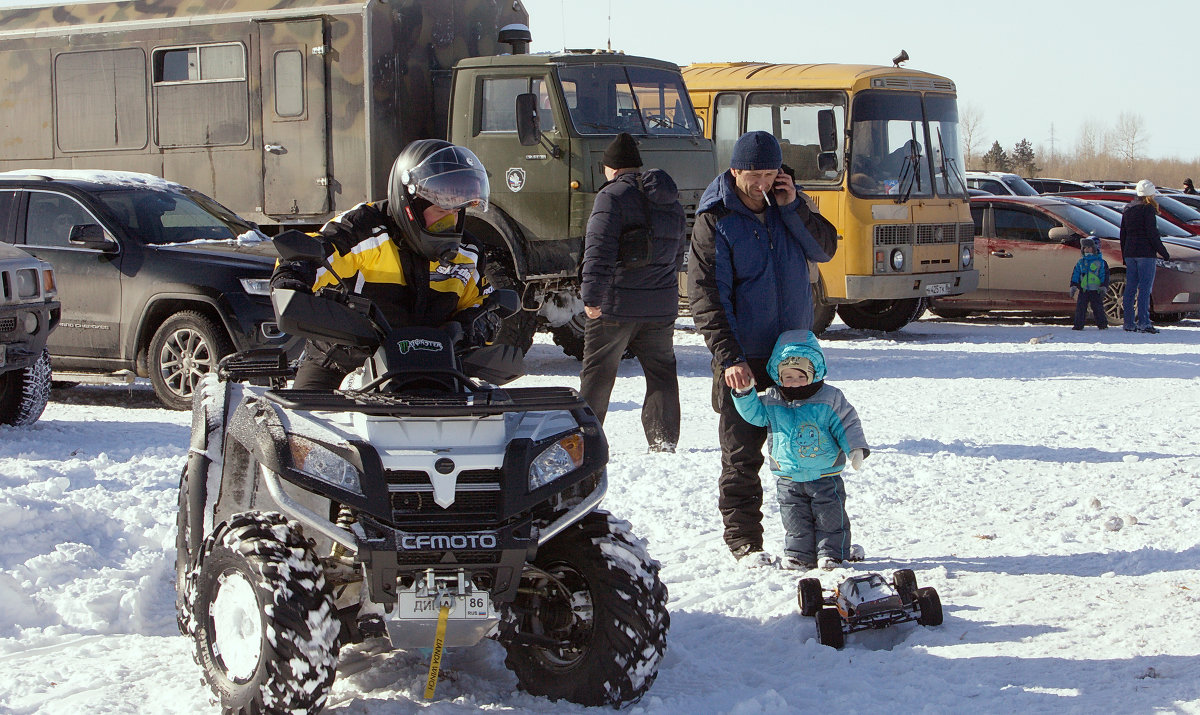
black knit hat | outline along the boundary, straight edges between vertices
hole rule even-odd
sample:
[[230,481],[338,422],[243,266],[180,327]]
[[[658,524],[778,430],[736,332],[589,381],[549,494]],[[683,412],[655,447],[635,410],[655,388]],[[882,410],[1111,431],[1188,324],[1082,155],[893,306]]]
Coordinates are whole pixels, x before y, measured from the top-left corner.
[[782,163],[782,154],[780,146],[777,140],[771,133],[762,130],[748,132],[740,136],[734,146],[730,163],[730,168],[741,171],[778,170]]
[[605,149],[602,159],[602,164],[612,169],[637,168],[642,166],[642,160],[636,142],[629,133],[621,132]]

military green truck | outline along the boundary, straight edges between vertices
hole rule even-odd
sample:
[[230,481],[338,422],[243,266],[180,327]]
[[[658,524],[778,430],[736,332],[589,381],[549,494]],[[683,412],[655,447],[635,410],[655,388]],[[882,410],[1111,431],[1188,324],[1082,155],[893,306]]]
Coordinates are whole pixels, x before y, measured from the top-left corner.
[[603,176],[598,162],[605,146],[622,130],[637,137],[646,165],[668,170],[681,188],[681,201],[691,209],[717,170],[710,140],[703,137],[676,64],[610,52],[581,51],[529,54],[528,14],[519,0],[164,0],[156,2],[110,2],[0,10],[0,170],[113,169],[151,173],[197,189],[272,232],[277,227],[312,228],[363,201],[384,198],[389,167],[402,146],[418,138],[445,138],[472,149],[488,167],[493,187],[489,211],[470,213],[468,229],[485,243],[493,282],[520,290],[525,309],[507,323],[501,339],[527,349],[538,326],[548,328],[570,354],[582,351],[582,305],[578,297],[578,271],[586,221]]

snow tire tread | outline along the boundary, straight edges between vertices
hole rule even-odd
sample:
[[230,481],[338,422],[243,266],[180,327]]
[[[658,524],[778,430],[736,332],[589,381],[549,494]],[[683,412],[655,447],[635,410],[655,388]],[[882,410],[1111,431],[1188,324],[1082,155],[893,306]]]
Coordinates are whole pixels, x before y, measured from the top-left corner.
[[48,351],[43,350],[40,356],[28,367],[0,374],[0,423],[21,427],[31,425],[36,422],[43,412],[51,393],[52,374],[50,357]]

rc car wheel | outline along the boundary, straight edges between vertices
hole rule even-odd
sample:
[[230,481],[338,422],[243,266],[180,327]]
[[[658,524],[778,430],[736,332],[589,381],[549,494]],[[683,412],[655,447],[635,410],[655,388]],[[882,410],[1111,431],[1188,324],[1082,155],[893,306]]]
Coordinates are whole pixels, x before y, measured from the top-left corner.
[[917,622],[924,626],[937,626],[943,623],[943,614],[939,595],[933,587],[922,587],[916,591],[916,600],[919,612]]
[[803,578],[798,583],[798,599],[801,616],[810,617],[815,615],[824,607],[824,601],[822,587],[818,578]]
[[15,426],[25,426],[33,424],[41,415],[49,399],[51,388],[51,363],[48,351],[44,351],[31,365],[22,369],[11,370],[0,374],[0,423]]
[[546,647],[519,642],[506,642],[506,666],[516,674],[520,689],[553,700],[563,699],[586,706],[621,706],[637,701],[653,683],[665,650],[669,619],[666,587],[659,578],[659,564],[648,556],[643,542],[630,532],[628,523],[596,510],[540,548],[533,569],[527,569],[521,582],[522,592],[516,602],[505,608],[505,617],[520,633],[559,641],[562,645]]
[[917,583],[914,572],[909,569],[901,569],[894,572],[893,577],[893,586],[903,604],[907,605],[913,602],[916,597],[917,589]]
[[845,635],[842,629],[842,619],[836,608],[824,608],[816,613],[817,642],[840,650],[844,646]]
[[202,668],[205,679],[227,713],[320,712],[335,676],[340,628],[330,588],[315,557],[311,540],[304,539],[296,522],[290,522],[280,514],[246,512],[219,526],[204,542],[196,568],[187,577],[188,602],[193,615],[188,627],[197,647],[193,656]]
[[206,316],[194,311],[182,311],[169,318],[159,327],[150,343],[148,358],[150,379],[156,394],[162,403],[170,409],[183,410],[192,408],[192,397],[196,386],[205,374],[215,371],[219,360],[233,350],[232,344],[223,327]]

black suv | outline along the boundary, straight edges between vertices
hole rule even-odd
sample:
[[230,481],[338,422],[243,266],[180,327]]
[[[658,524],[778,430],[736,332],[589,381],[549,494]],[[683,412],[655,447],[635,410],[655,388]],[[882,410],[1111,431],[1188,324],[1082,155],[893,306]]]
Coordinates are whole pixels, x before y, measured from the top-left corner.
[[48,343],[56,380],[67,383],[131,382],[135,376],[149,377],[160,400],[171,409],[190,409],[194,386],[226,353],[264,347],[284,347],[295,353],[301,342],[279,332],[269,299],[269,280],[276,254],[269,240],[253,226],[202,193],[147,174],[37,169],[0,174],[0,242],[13,244],[52,264],[57,279],[63,319]]
[[51,362],[45,347],[49,335],[59,321],[60,307],[56,297],[54,273],[50,264],[0,242],[0,424],[24,426],[36,421],[45,407],[51,388]]

